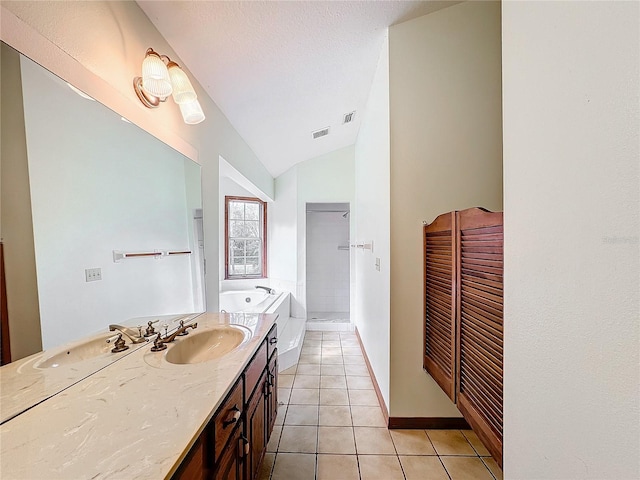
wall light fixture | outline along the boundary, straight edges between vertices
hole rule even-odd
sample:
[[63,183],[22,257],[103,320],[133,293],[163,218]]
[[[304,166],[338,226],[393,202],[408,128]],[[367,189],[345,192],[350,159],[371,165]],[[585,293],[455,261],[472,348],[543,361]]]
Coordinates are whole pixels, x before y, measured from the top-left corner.
[[180,108],[183,119],[186,124],[198,124],[204,120],[205,116],[197,98],[196,92],[187,76],[177,63],[173,62],[168,56],[159,54],[149,47],[142,64],[142,76],[135,77],[133,81],[134,90],[142,103],[149,108],[156,108],[171,95]]

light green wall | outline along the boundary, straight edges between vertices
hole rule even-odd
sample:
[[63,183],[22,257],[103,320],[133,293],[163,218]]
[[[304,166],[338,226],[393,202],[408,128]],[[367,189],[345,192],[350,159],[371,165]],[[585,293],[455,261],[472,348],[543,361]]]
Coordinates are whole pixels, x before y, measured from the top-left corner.
[[498,211],[502,209],[501,27],[500,2],[464,2],[425,16],[391,27],[389,31],[390,54],[391,206],[391,275],[390,286],[391,360],[390,415],[402,417],[443,417],[459,416],[457,409],[422,367],[423,306],[422,221],[432,221],[439,213],[479,206]]

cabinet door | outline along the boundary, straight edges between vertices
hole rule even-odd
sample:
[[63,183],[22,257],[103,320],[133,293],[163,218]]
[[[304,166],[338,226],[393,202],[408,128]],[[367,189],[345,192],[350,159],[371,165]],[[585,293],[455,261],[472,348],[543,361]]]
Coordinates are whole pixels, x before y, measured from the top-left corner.
[[267,388],[266,414],[267,420],[267,441],[270,436],[274,426],[277,414],[278,406],[278,354],[277,349],[275,349],[268,365]]
[[228,444],[222,451],[217,466],[214,477],[215,480],[244,480],[244,463],[243,459],[244,455],[244,448],[245,442],[242,436],[242,422],[235,429],[229,440]]
[[246,459],[246,464],[247,480],[253,480],[258,475],[260,463],[266,450],[266,444],[267,440],[266,433],[265,403],[267,383],[266,382],[267,373],[265,369],[262,375],[255,390],[246,407],[247,416],[246,421],[248,445],[248,453]]
[[456,280],[455,275],[455,243],[456,219],[455,212],[439,215],[431,224],[424,226],[424,298],[425,302],[423,367],[455,403],[455,380],[456,376],[455,349],[456,320],[455,309]]
[[198,438],[198,439],[176,472],[171,478],[174,480],[201,480],[205,477],[204,459],[204,455],[202,438]]
[[458,278],[457,313],[458,319],[457,378],[457,405],[461,412],[489,450],[498,463],[502,463],[503,376],[503,216],[501,212],[495,213],[475,208],[459,212],[457,221],[459,230],[457,274]]

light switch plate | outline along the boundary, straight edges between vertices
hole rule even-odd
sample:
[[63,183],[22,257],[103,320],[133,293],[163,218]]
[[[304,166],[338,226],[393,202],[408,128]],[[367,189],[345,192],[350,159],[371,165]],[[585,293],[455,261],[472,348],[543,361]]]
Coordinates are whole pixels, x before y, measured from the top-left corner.
[[101,268],[92,268],[90,269],[85,269],[85,272],[86,282],[97,281],[101,280],[102,279],[101,274]]

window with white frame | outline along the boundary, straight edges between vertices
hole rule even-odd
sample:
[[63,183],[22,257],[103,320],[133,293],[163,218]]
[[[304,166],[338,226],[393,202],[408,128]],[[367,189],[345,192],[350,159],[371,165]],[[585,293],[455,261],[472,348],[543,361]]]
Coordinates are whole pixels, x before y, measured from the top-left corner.
[[266,203],[256,198],[245,197],[225,196],[225,235],[226,279],[249,278],[266,278]]

